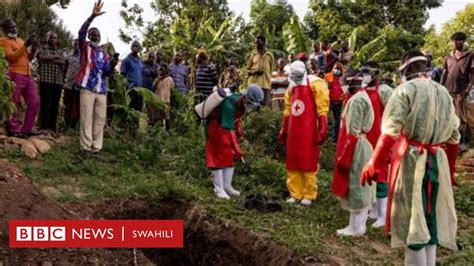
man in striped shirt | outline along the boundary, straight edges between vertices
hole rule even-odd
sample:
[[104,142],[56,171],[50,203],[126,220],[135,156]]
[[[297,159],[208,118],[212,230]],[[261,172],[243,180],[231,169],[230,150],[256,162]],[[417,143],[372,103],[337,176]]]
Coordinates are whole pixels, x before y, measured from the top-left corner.
[[[96,28],[88,28],[95,18],[105,13],[101,11],[103,6],[102,0],[99,0],[94,6],[92,14],[85,22],[80,29],[78,37],[80,57],[80,68],[79,73],[76,78],[76,85],[81,88],[80,97],[80,143],[83,150],[95,153],[99,152],[102,148],[103,138],[103,134],[106,118],[106,96],[107,90],[106,77],[112,74],[117,63],[115,59],[111,59],[109,55],[100,47],[100,31]],[[90,42],[85,39],[87,34]]]
[[218,82],[218,77],[217,72],[215,66],[209,63],[209,58],[206,52],[202,51],[197,54],[197,62],[198,66],[196,72],[195,86],[197,95],[197,103],[201,102],[210,95],[213,91],[214,86],[216,86]]

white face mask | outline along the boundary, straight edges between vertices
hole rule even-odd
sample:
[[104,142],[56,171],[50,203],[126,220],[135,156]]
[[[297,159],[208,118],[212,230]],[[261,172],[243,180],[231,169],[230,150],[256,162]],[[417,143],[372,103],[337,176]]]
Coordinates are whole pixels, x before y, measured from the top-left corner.
[[100,43],[98,42],[90,42],[90,45],[96,48],[99,47]]
[[341,87],[344,93],[347,94],[349,93],[349,90],[350,86],[348,85],[344,85]]
[[362,82],[361,87],[364,88],[368,86],[368,84],[372,82],[372,76],[368,74],[364,74],[363,77],[363,78]]
[[18,34],[16,33],[8,33],[7,36],[11,38],[17,38]]

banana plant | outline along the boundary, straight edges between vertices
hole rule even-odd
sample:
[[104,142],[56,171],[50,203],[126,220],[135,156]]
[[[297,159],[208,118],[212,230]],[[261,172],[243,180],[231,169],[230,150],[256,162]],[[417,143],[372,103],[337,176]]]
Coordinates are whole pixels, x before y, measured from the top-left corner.
[[130,94],[133,91],[138,93],[143,99],[145,104],[151,105],[160,110],[165,110],[169,107],[153,92],[148,89],[139,87],[131,89],[127,89],[125,78],[116,74],[113,80],[110,84],[114,91],[112,99],[112,104],[110,105],[114,110],[112,121],[112,126],[123,131],[126,137],[133,137],[137,133],[141,134],[145,133],[148,123],[148,118],[146,113],[134,109],[130,107],[130,103],[131,99]]
[[5,60],[5,56],[4,52],[2,48],[0,48],[0,125],[3,125],[11,116],[16,110],[15,106],[12,101],[12,97],[14,89],[14,87],[12,83],[6,74],[7,72],[7,61]]
[[301,24],[299,21],[298,17],[295,15],[290,18],[290,21],[283,26],[283,37],[287,52],[292,53],[307,52],[308,48],[305,34]]

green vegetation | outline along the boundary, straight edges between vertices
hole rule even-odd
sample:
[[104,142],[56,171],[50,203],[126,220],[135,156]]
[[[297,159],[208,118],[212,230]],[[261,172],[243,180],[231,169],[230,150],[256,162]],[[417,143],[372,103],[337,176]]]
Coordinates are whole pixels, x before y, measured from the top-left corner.
[[0,48],[0,125],[3,125],[11,116],[15,109],[15,107],[11,99],[13,94],[14,88],[11,82],[7,76],[7,63],[5,59],[5,55],[3,49]]
[[[360,238],[338,238],[334,231],[346,225],[348,215],[340,206],[339,202],[331,193],[331,184],[334,153],[334,145],[326,144],[322,150],[321,170],[318,176],[319,192],[318,200],[310,207],[288,205],[284,201],[287,196],[285,181],[284,149],[274,143],[282,114],[265,109],[260,112],[249,114],[244,121],[246,139],[242,145],[246,154],[247,164],[238,164],[234,186],[242,190],[245,196],[227,201],[219,200],[214,197],[210,173],[205,166],[204,133],[202,127],[197,127],[195,121],[176,121],[176,130],[164,131],[162,127],[150,128],[144,138],[126,139],[110,129],[105,139],[104,150],[98,158],[80,152],[77,135],[70,135],[64,145],[54,147],[51,152],[32,162],[18,152],[12,151],[0,155],[18,164],[39,187],[52,187],[60,191],[53,196],[61,202],[96,202],[111,198],[122,199],[139,197],[154,200],[167,196],[171,196],[193,200],[205,208],[210,217],[221,218],[237,223],[300,252],[318,256],[335,256],[354,263],[383,262],[387,263],[400,262],[401,251],[395,250],[390,253],[388,238],[381,229],[377,230],[370,228],[368,235]],[[442,250],[441,257],[443,262],[465,263],[473,260],[473,225],[472,184],[464,183],[456,191],[456,199],[460,223],[459,242],[464,250],[455,253]],[[283,212],[265,214],[244,210],[241,206],[247,195],[261,195],[279,200],[283,207]]]
[[435,28],[431,27],[426,35],[425,39],[425,43],[422,49],[430,50],[433,54],[433,61],[436,65],[441,67],[444,59],[447,54],[452,51],[451,43],[450,38],[453,33],[460,31],[466,33],[468,38],[467,45],[474,47],[472,44],[474,40],[474,4],[471,3],[466,5],[465,9],[457,13],[455,17],[448,22],[444,24],[440,33],[436,32]]

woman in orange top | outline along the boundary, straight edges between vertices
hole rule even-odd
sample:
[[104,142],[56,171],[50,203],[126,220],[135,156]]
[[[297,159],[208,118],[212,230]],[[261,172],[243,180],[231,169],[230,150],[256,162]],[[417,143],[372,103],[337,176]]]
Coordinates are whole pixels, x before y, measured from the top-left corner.
[[333,123],[331,132],[333,141],[335,143],[337,142],[339,134],[339,129],[343,104],[345,98],[344,93],[341,86],[341,80],[344,73],[344,68],[341,63],[337,62],[334,66],[331,72],[327,73],[324,78],[328,84],[330,101],[330,109],[333,115],[334,119],[334,123]]

